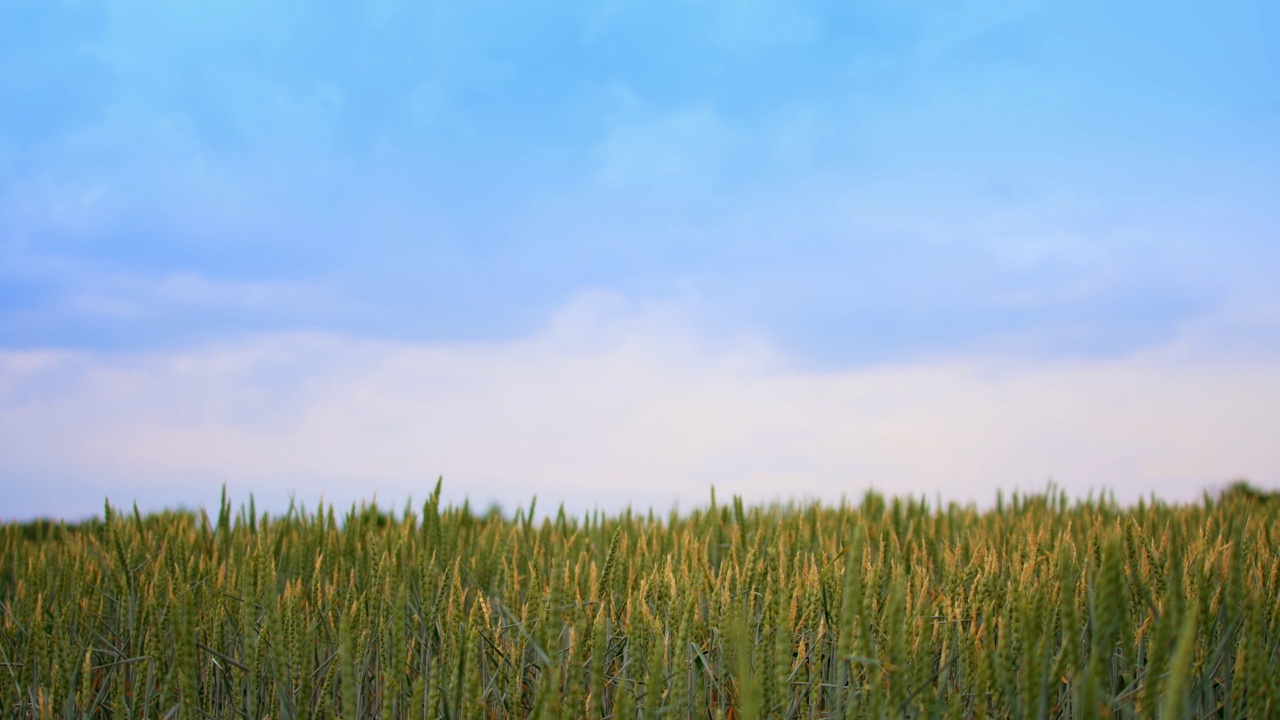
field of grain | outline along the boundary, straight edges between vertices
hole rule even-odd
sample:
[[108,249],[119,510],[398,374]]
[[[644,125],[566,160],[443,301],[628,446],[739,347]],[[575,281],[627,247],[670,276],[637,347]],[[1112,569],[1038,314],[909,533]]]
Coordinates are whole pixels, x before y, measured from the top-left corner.
[[33,523],[0,525],[0,714],[26,718],[648,718],[1280,718],[1280,500],[1241,486],[1192,506],[1146,503],[1126,509],[1104,500],[1072,502],[1057,492],[1012,499],[989,511],[869,494],[846,506],[710,504],[686,514],[555,515],[475,513],[468,507],[441,507],[439,486],[425,505],[392,516],[370,505],[339,514],[330,506],[271,517],[225,502],[214,512],[129,513],[108,506],[102,519],[79,524]]

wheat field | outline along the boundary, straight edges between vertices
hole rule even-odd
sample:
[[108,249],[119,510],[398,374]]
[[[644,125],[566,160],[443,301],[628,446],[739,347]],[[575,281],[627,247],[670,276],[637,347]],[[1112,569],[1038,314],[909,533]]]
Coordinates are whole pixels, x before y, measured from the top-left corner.
[[645,718],[1026,718],[1280,718],[1280,499],[1241,485],[1191,506],[1146,502],[1127,508],[1105,499],[1072,501],[1057,491],[1013,498],[989,510],[868,494],[853,503],[746,506],[737,498],[684,513],[538,517],[532,507],[508,516],[441,504],[439,484],[427,503],[393,515],[369,504],[338,515],[332,505],[269,516],[224,500],[216,512],[129,513],[108,506],[97,520],[71,525],[48,522],[0,525],[0,713],[13,718],[344,718]]

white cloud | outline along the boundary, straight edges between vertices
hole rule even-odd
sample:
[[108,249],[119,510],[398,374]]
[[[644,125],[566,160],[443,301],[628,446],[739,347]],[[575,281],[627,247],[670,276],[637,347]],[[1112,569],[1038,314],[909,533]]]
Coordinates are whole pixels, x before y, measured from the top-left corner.
[[388,502],[423,496],[438,473],[453,499],[498,500],[509,509],[537,493],[545,509],[562,500],[571,508],[701,504],[713,482],[722,496],[740,492],[750,499],[854,496],[873,485],[885,491],[989,502],[998,488],[1041,490],[1050,478],[1077,495],[1106,485],[1123,501],[1153,492],[1170,499],[1194,499],[1202,489],[1243,474],[1264,485],[1280,486],[1280,459],[1271,430],[1280,424],[1280,363],[1272,359],[1213,359],[1176,351],[1112,360],[1064,361],[1028,366],[988,359],[863,367],[821,374],[794,369],[757,343],[709,349],[692,339],[676,307],[635,307],[609,295],[587,295],[566,310],[540,335],[519,341],[488,344],[398,344],[319,335],[271,335],[183,351],[121,355],[11,351],[0,354],[0,456],[9,518],[43,513],[72,516],[93,512],[105,494],[124,505],[136,497],[142,506],[213,504],[223,481],[239,498],[254,490],[261,502],[279,511],[291,490],[311,506],[321,493],[341,504],[375,495]]

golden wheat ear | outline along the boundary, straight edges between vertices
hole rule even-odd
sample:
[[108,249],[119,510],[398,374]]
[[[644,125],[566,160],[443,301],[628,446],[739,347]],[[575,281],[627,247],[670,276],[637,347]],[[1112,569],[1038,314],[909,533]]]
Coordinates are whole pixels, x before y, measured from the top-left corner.
[[749,505],[741,500],[684,514],[555,515],[536,525],[530,513],[511,517],[441,504],[439,480],[419,515],[356,505],[339,522],[331,505],[260,517],[251,502],[234,513],[224,491],[216,525],[199,512],[120,513],[107,502],[101,519],[77,525],[49,522],[0,525],[0,716],[39,718],[431,718],[649,719],[1012,718],[1274,716],[1280,694],[1280,604],[1280,504],[1236,488],[1194,506],[1148,502],[1124,509],[1108,499],[1071,503],[1059,494],[1014,497],[993,511],[868,494],[859,505]]

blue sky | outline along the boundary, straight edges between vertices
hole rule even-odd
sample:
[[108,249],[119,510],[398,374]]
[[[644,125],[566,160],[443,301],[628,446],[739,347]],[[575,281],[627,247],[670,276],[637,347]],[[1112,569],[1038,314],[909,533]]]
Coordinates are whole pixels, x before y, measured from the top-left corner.
[[[1280,455],[1231,423],[1273,419],[1239,396],[1269,397],[1280,377],[1280,35],[1280,7],[1273,3],[915,2],[245,2],[178,4],[134,0],[18,2],[0,9],[0,353],[0,474],[25,493],[4,516],[86,513],[106,494],[157,505],[202,502],[221,481],[247,492],[400,497],[442,471],[460,495],[514,503],[533,492],[599,503],[693,501],[710,480],[751,493],[835,496],[871,485],[985,500],[998,487],[1039,487],[1052,476],[1074,489],[1108,486],[1180,496],[1240,473],[1280,486]],[[872,435],[891,426],[845,392],[874,376],[901,383],[892,403],[910,437],[938,444],[938,465],[914,467],[905,455],[860,462],[880,450],[820,437],[820,426],[763,424],[720,446],[703,429],[681,436],[674,413],[730,428],[735,403],[848,421]],[[1170,435],[1230,437],[1196,461],[1164,458],[1158,438],[1087,442],[1092,465],[1074,467],[1060,438],[1096,430],[1100,407],[1049,422],[1038,411],[1040,392],[1088,393],[1164,377],[1127,406],[1137,424],[1158,416]],[[366,425],[387,424],[387,448],[319,422],[331,392],[377,380],[379,397],[412,396],[457,412],[486,407],[471,431],[444,442],[421,410],[364,407]],[[547,436],[538,451],[522,418],[560,412],[567,438],[595,427],[610,449],[643,399],[665,396],[676,404],[647,409],[655,435],[641,452],[671,484],[646,495],[621,448],[591,454]],[[1043,433],[1008,451],[1016,463],[944,449],[964,419],[940,420],[951,395]],[[283,461],[307,446],[345,446],[350,469]],[[155,437],[185,426],[180,457],[155,454]],[[469,396],[434,374],[481,371]],[[953,379],[926,396],[910,378],[921,371]],[[521,401],[514,377],[563,393]],[[607,413],[560,399],[613,396]],[[424,446],[380,470],[372,454],[393,455]],[[1041,391],[1004,396],[1024,380]]]

